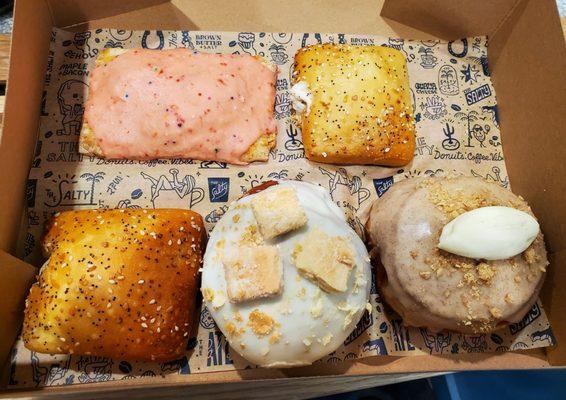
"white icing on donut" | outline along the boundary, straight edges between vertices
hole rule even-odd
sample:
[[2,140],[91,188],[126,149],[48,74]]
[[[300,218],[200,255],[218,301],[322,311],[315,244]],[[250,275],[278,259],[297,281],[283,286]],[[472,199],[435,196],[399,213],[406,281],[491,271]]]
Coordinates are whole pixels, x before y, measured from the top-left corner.
[[[220,307],[211,297],[210,293],[227,299],[226,284],[221,255],[238,250],[237,243],[241,238],[247,226],[256,223],[249,203],[254,195],[247,196],[233,203],[211,233],[204,259],[202,287],[207,293],[205,303],[221,331],[226,335],[233,349],[251,362],[266,367],[286,367],[307,365],[337,349],[352,331],[366,309],[371,283],[371,272],[368,253],[362,241],[347,223],[342,211],[336,206],[327,192],[319,186],[297,181],[279,181],[280,186],[292,186],[297,190],[298,198],[308,217],[307,225],[295,231],[265,241],[265,245],[278,245],[283,265],[283,289],[281,295],[242,303],[225,302]],[[320,289],[317,284],[299,275],[290,258],[296,244],[301,242],[314,227],[332,236],[345,236],[349,238],[356,257],[356,266],[349,277],[348,288],[344,293],[328,293]],[[272,318],[275,322],[272,331],[267,335],[257,336],[248,324],[249,314],[256,309]],[[278,184],[264,190],[277,190]],[[280,337],[276,341],[274,333],[279,333]],[[240,333],[229,333],[244,328]],[[237,314],[242,318],[238,322]]]

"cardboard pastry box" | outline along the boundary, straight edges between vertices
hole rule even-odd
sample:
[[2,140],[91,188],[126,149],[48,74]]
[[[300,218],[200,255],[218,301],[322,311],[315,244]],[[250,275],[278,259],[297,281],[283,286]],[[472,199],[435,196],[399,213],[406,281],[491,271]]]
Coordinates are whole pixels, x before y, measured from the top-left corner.
[[[566,291],[559,286],[566,283],[566,201],[564,149],[566,133],[566,48],[554,0],[497,0],[486,2],[458,0],[315,0],[311,1],[291,0],[204,1],[199,0],[16,0],[10,71],[0,152],[0,290],[2,297],[0,303],[0,397],[23,397],[38,396],[69,398],[84,396],[104,398],[145,397],[178,397],[190,395],[213,395],[217,398],[247,397],[302,398],[345,391],[414,378],[433,372],[479,369],[547,368],[566,365]],[[284,370],[257,369],[134,379],[20,391],[2,389],[8,379],[10,350],[21,325],[24,298],[37,270],[17,258],[17,241],[25,227],[22,222],[26,204],[25,189],[37,135],[52,26],[75,31],[100,28],[286,32],[335,32],[382,35],[418,39],[453,39],[481,35],[489,36],[488,54],[493,83],[497,93],[505,158],[513,190],[527,199],[541,222],[550,256],[549,273],[541,296],[558,344],[552,348],[506,353],[400,357],[380,356],[349,362]]]

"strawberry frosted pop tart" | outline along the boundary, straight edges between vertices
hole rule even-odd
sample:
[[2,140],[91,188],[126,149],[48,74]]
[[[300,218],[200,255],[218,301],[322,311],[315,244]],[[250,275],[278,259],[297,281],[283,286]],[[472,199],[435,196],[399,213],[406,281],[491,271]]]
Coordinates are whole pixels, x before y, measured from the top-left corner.
[[257,57],[246,55],[235,55],[196,53],[188,49],[158,50],[137,49],[131,50],[107,49],[102,51],[90,76],[90,86],[80,138],[80,152],[108,159],[131,159],[186,158],[220,161],[236,164],[246,164],[253,161],[266,161],[270,150],[275,146],[277,127],[273,116],[275,94],[276,68]]

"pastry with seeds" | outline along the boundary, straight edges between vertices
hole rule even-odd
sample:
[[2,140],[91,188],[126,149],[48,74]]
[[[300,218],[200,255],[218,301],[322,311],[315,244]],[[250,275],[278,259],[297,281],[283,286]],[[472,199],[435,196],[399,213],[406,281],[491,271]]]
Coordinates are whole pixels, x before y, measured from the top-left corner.
[[371,281],[369,257],[363,242],[349,226],[342,212],[323,188],[312,184],[295,181],[270,181],[261,185],[231,205],[212,231],[205,256],[203,269],[202,290],[205,303],[217,325],[227,338],[234,351],[255,364],[277,368],[307,365],[337,349],[349,335],[369,306],[368,300]]
[[378,287],[385,301],[400,314],[407,325],[465,333],[487,333],[520,321],[535,303],[543,283],[548,262],[543,237],[537,221],[525,200],[506,189],[478,178],[458,176],[456,177],[407,179],[395,184],[379,199],[372,206],[367,228],[378,268],[377,279]]
[[312,161],[335,164],[368,164],[388,166],[404,166],[413,159],[415,148],[415,125],[405,56],[400,51],[386,47],[376,46],[355,46],[329,43],[312,45],[302,48],[296,53],[291,92],[294,108],[300,124],[306,157]]
[[39,272],[38,281],[31,288],[26,303],[22,336],[26,348],[40,353],[93,355],[130,360],[167,361],[177,359],[185,354],[188,339],[194,328],[199,269],[202,264],[203,249],[206,236],[201,215],[189,210],[171,209],[144,210],[140,209],[70,211],[57,214],[49,221],[42,244],[45,255],[49,258]]
[[269,152],[275,145],[277,128],[274,115],[276,68],[258,56],[197,53],[185,48],[171,50],[125,49],[104,49],[96,61],[96,65],[89,78],[89,90],[78,150],[82,153],[109,159],[125,159],[188,158],[203,160],[221,161],[236,164],[247,164],[253,161],[267,161]]

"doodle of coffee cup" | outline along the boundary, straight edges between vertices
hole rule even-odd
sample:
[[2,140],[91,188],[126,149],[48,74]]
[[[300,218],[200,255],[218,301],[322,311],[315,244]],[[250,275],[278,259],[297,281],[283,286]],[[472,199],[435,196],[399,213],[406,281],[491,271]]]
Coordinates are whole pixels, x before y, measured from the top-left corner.
[[189,176],[189,188],[190,186],[189,193],[190,193],[189,200],[189,208],[191,208],[195,205],[202,201],[205,195],[204,189],[196,187],[196,181],[194,177],[193,176]]
[[353,195],[357,195],[358,206],[359,205],[361,204],[370,197],[370,191],[367,189],[362,187],[362,183],[361,179],[357,176],[352,177],[352,183],[350,189],[350,193]]
[[422,54],[421,57],[422,61],[421,65],[425,66],[426,67],[432,67],[436,64],[437,58],[437,57],[431,54]]
[[281,65],[286,63],[288,59],[288,55],[282,52],[272,52],[271,55],[273,60],[276,64]]

